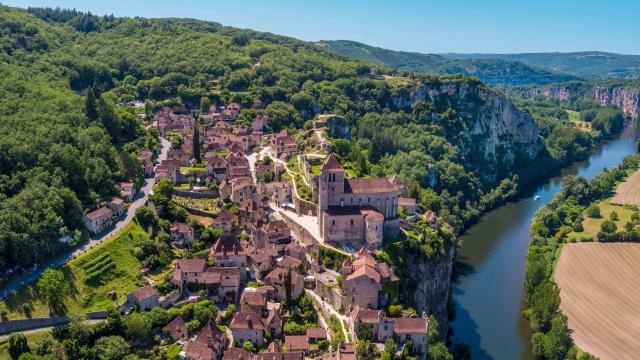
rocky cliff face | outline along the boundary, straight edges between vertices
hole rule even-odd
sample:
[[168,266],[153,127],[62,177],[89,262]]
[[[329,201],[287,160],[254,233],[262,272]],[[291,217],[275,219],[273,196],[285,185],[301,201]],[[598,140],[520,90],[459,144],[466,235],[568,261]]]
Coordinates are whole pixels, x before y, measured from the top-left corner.
[[500,93],[478,82],[466,81],[455,81],[449,83],[441,82],[423,83],[409,91],[394,98],[394,104],[399,108],[409,109],[412,104],[419,100],[425,100],[441,111],[452,108],[462,120],[463,130],[449,139],[460,148],[463,156],[470,160],[469,166],[478,169],[478,176],[489,182],[497,182],[503,174],[504,169],[516,167],[520,162],[535,159],[543,145],[539,136],[539,129],[529,114],[518,109]]
[[600,87],[596,86],[593,90],[594,98],[597,103],[601,105],[613,105],[617,106],[627,115],[633,118],[638,118],[640,111],[640,89],[625,87],[612,87],[614,88]]
[[528,88],[522,92],[522,96],[526,98],[533,98],[540,97],[553,98],[562,101],[569,101],[571,93],[569,89],[565,87],[559,87],[543,88],[537,87],[535,88]]
[[[455,244],[452,243],[446,254],[437,261],[427,261],[421,258],[415,259],[411,262],[410,269],[418,286],[413,294],[413,299],[418,313],[426,312],[428,314],[432,314],[438,319],[440,324],[447,324],[447,303],[450,289],[452,272],[453,261],[455,254]],[[441,330],[441,334],[446,334],[446,329]]]

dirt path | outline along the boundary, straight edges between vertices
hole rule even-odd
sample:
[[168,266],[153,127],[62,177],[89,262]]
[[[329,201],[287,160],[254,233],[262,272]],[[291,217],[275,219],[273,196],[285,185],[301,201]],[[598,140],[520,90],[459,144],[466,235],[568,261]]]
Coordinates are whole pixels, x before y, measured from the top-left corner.
[[562,311],[569,319],[569,328],[573,330],[572,336],[578,347],[604,360],[611,359],[637,359],[640,351],[640,244],[626,243],[577,243],[564,245],[555,273],[555,279],[560,289]]

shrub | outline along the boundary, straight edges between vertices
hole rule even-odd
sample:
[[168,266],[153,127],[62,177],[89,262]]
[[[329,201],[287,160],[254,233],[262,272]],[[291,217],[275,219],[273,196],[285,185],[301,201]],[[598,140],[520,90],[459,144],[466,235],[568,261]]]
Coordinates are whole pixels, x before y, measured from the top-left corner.
[[610,220],[614,221],[618,221],[619,219],[619,217],[616,211],[612,211],[609,216]]
[[600,218],[601,216],[600,209],[598,205],[592,204],[594,205],[590,205],[586,210],[587,216],[591,218]]

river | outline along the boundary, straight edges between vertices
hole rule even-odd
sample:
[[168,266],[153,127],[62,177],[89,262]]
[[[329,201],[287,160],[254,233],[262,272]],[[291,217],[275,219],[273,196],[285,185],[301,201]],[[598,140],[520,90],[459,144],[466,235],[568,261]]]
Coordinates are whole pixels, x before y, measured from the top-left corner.
[[627,127],[619,137],[604,144],[586,160],[562,169],[556,174],[525,191],[520,199],[500,207],[486,214],[460,238],[464,242],[457,255],[456,268],[459,274],[453,285],[453,296],[456,303],[456,318],[452,324],[455,340],[464,342],[470,346],[473,359],[532,359],[530,340],[531,333],[529,325],[521,316],[523,308],[523,291],[526,253],[530,238],[530,226],[536,211],[549,202],[562,186],[562,177],[569,175],[579,175],[590,179],[603,169],[618,165],[624,157],[636,153],[635,141],[640,131],[633,125]]

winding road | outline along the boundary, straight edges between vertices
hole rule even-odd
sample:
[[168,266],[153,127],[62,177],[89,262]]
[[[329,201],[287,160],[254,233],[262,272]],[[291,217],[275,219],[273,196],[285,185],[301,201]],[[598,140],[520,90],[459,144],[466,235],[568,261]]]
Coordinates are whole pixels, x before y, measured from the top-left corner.
[[[120,220],[108,231],[97,235],[91,238],[87,243],[80,247],[49,262],[12,280],[4,287],[0,293],[0,299],[3,299],[13,292],[17,291],[26,286],[38,280],[44,271],[48,267],[56,268],[60,267],[68,261],[86,252],[106,239],[116,235],[119,231],[126,227],[134,218],[136,210],[145,204],[151,190],[155,184],[155,177],[145,179],[145,183],[137,193],[134,201],[130,204],[125,217]],[[165,139],[161,137],[161,150],[157,159],[161,161],[166,159],[171,143]]]

